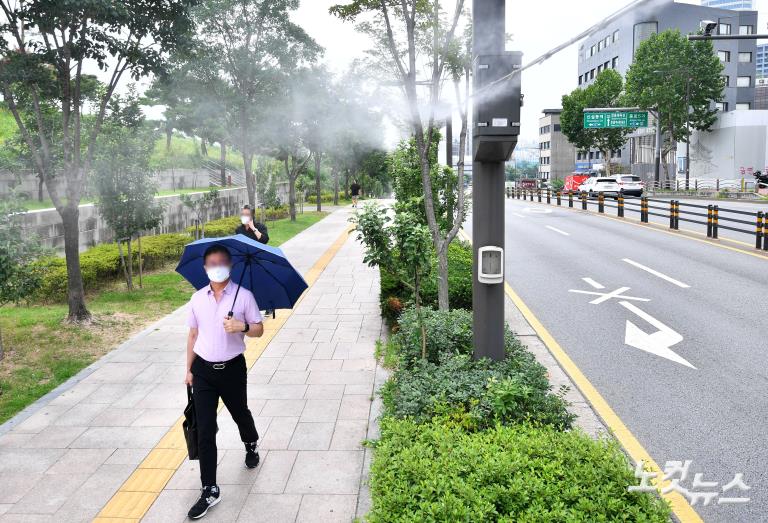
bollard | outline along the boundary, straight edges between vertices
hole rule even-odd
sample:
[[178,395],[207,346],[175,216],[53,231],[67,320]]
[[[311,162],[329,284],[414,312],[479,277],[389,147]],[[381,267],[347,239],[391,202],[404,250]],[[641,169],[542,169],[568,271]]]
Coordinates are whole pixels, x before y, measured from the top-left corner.
[[587,193],[583,191],[581,193],[582,210],[587,210]]
[[557,206],[561,206],[562,203],[561,196],[562,198],[561,191],[558,190],[556,193],[556,198]]
[[541,203],[542,201],[542,192],[540,188],[538,189],[537,190],[537,199],[538,203]]
[[764,214],[761,210],[757,213],[756,230],[756,249],[761,250],[764,239]]
[[670,229],[674,229],[674,220],[675,204],[674,200],[670,200],[669,219],[669,225]]
[[719,207],[718,205],[714,205],[713,210],[713,225],[712,238],[716,239],[718,238],[719,212]]
[[551,191],[548,187],[546,190],[546,202],[547,204],[551,204]]
[[573,191],[571,190],[570,189],[568,193],[569,203],[569,208],[573,208]]
[[679,222],[680,208],[680,204],[679,200],[675,200],[675,211],[674,215],[675,219],[675,230],[679,230]]
[[604,204],[604,193],[600,192],[598,196],[598,212],[603,214],[605,209]]
[[710,238],[712,237],[713,215],[713,205],[708,205],[707,212],[707,237]]
[[641,222],[644,223],[648,223],[649,218],[648,213],[649,211],[648,206],[648,202],[647,197],[643,197],[642,199],[641,197]]
[[618,211],[618,217],[624,218],[624,198],[623,194],[620,193],[618,197],[617,203]]
[[510,189],[508,186],[506,189],[506,198],[509,199],[510,197]]

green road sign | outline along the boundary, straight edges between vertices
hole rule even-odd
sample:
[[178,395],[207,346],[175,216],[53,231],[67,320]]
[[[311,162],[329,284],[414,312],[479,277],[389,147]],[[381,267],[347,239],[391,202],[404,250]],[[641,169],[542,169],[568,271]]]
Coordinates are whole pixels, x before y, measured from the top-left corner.
[[615,111],[611,112],[584,112],[584,127],[588,129],[615,128],[635,128],[648,127],[648,113],[644,111]]

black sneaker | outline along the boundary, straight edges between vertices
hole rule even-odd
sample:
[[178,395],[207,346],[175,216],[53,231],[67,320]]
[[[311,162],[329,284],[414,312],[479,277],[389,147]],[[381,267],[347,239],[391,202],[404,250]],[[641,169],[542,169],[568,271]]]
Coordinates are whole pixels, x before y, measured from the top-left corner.
[[205,487],[202,489],[201,496],[188,512],[188,517],[191,519],[199,519],[206,515],[209,509],[219,503],[221,500],[220,490],[218,486],[214,486],[210,487]]
[[258,452],[256,443],[246,443],[245,446],[246,453],[245,460],[245,466],[250,469],[256,468],[258,466],[260,459]]

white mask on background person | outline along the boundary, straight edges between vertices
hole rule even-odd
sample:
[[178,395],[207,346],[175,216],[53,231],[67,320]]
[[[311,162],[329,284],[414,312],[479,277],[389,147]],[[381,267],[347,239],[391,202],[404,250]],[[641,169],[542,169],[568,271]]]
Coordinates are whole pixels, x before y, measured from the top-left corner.
[[214,267],[206,270],[206,274],[211,282],[220,283],[224,282],[229,278],[230,274],[230,267],[226,266],[220,266],[218,267]]
[[241,223],[244,225],[246,225],[250,223],[250,217],[246,216],[241,216]]

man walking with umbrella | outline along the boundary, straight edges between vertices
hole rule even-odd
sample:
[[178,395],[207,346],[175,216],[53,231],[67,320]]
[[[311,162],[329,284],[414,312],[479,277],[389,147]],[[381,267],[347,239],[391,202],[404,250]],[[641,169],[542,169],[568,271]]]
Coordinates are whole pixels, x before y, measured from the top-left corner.
[[202,494],[187,514],[192,519],[202,518],[211,507],[219,503],[221,495],[216,478],[217,467],[216,422],[218,403],[220,397],[236,424],[245,447],[245,467],[254,468],[260,463],[257,448],[258,435],[252,415],[247,404],[246,387],[247,375],[244,337],[260,337],[263,333],[262,317],[253,294],[246,288],[242,288],[231,280],[232,256],[229,250],[221,244],[211,244],[204,252],[202,261],[209,283],[192,295],[188,320],[189,332],[187,344],[187,373],[184,382],[192,388],[197,421],[198,441]]

